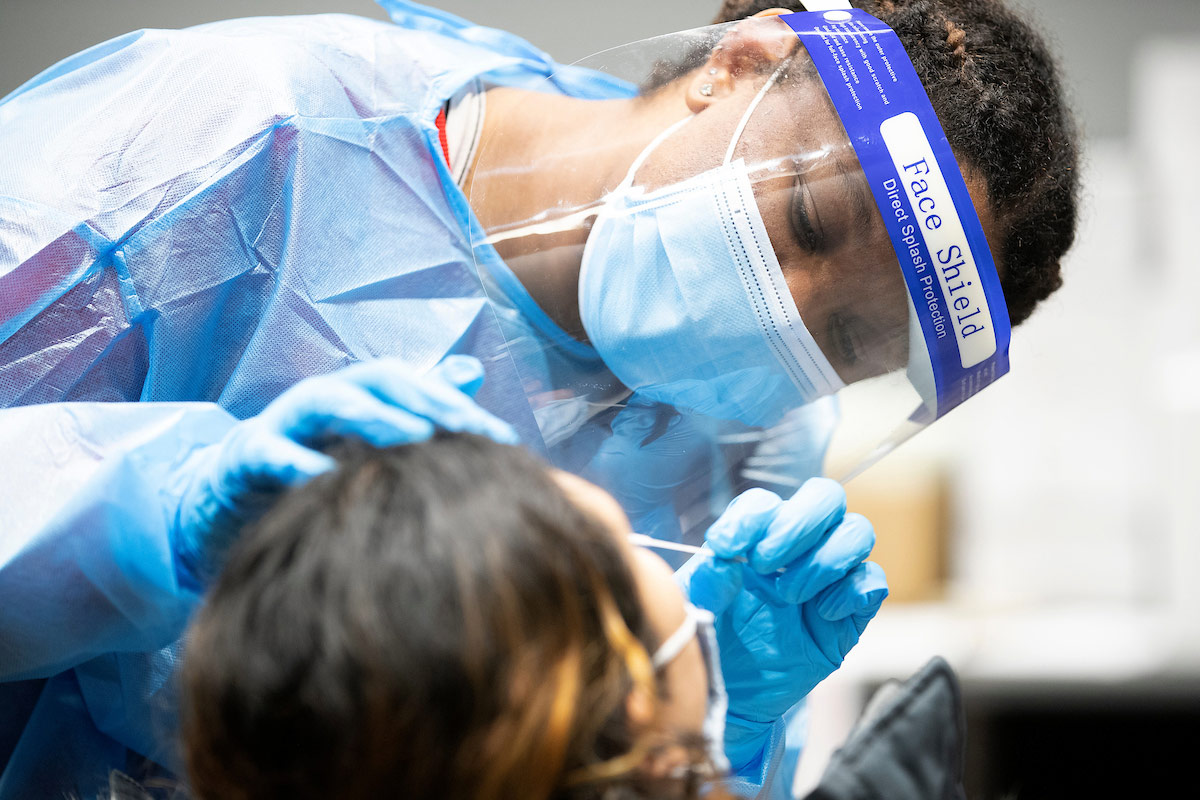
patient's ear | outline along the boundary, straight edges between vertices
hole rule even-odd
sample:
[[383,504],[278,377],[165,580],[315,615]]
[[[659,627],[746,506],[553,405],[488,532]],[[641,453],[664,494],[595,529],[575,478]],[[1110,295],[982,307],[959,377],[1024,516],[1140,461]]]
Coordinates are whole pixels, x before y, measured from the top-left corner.
[[[678,744],[668,744],[665,746],[652,748],[641,765],[640,770],[643,775],[652,779],[666,779],[689,764],[690,754],[686,747]],[[626,698],[626,715],[635,736],[653,726],[656,721],[656,703],[643,687],[635,687]]]
[[636,730],[650,726],[655,720],[656,702],[643,687],[635,686],[626,697],[626,715],[631,727]]

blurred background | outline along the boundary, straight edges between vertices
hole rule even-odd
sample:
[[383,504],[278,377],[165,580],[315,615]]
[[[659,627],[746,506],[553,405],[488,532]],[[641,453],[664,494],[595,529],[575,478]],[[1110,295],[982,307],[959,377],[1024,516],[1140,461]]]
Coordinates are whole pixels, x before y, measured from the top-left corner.
[[[810,704],[811,734],[795,783],[798,793],[811,787],[873,690],[889,679],[906,678],[936,654],[947,659],[963,681],[968,730],[967,796],[976,800],[1177,793],[1200,732],[1200,263],[1194,240],[1200,225],[1200,7],[1196,0],[1028,0],[1022,4],[1055,41],[1084,135],[1083,218],[1077,245],[1064,268],[1065,286],[1013,335],[1011,374],[849,484],[850,507],[871,517],[880,535],[875,558],[888,570],[893,595],[845,665],[815,691]],[[70,53],[138,27],[180,27],[233,16],[339,12],[386,18],[372,0],[0,0],[0,96]],[[585,2],[432,0],[432,4],[480,23],[513,30],[567,63],[615,44],[708,23],[720,0],[612,0]]]

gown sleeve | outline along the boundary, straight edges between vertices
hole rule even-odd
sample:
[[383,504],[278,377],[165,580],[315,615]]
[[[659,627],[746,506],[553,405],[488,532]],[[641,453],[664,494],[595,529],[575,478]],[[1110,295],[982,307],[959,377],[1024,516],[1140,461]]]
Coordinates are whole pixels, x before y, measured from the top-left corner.
[[180,576],[170,539],[176,505],[170,478],[172,468],[197,448],[217,441],[237,420],[211,403],[66,403],[25,407],[0,411],[0,451],[10,455],[0,463],[0,508],[4,509],[0,551],[0,681],[50,676],[103,653],[153,650],[171,644],[184,630],[189,614],[199,599],[193,584]]
[[[148,300],[168,276],[152,269],[131,269],[128,255],[139,234],[169,227],[170,215],[243,153],[271,118],[263,93],[272,76],[246,75],[247,92],[215,92],[222,100],[196,102],[217,69],[228,73],[239,52],[234,45],[200,58],[202,34],[142,30],[93,47],[48,69],[0,101],[0,326],[0,681],[50,676],[104,653],[155,650],[179,636],[197,597],[179,581],[169,539],[173,512],[168,481],[172,466],[189,453],[220,438],[236,420],[213,403],[140,403],[156,366],[152,349],[171,326],[163,304]],[[197,286],[221,284],[221,261],[184,250],[159,236],[184,269],[174,304],[216,320],[222,313],[220,303],[195,301]],[[193,359],[179,353],[162,363],[183,370]],[[217,399],[202,392],[179,392],[165,399]],[[145,257],[146,266],[169,262]]]

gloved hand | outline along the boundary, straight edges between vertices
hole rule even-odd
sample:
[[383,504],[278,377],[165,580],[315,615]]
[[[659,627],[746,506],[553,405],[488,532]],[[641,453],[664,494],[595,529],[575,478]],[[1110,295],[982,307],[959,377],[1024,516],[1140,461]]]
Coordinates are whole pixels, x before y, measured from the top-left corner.
[[715,434],[708,427],[713,421],[693,414],[681,414],[669,406],[643,400],[635,393],[612,421],[611,436],[603,441],[584,472],[585,477],[601,486],[616,498],[628,515],[634,530],[657,538],[678,541],[682,538],[675,504],[682,487],[695,486],[707,488],[713,453]]
[[423,375],[398,359],[384,359],[356,364],[330,374],[305,379],[281,394],[258,415],[237,424],[217,443],[197,450],[175,467],[167,480],[168,494],[176,499],[172,543],[182,579],[202,585],[216,572],[222,557],[243,526],[261,514],[284,491],[334,467],[334,460],[317,449],[338,438],[353,437],[381,447],[418,441],[430,437],[436,428],[482,434],[505,443],[517,442],[513,428],[484,410],[471,399],[481,386],[485,371],[477,359],[453,354]]
[[[862,515],[847,514],[844,489],[831,479],[810,479],[786,502],[770,491],[755,488],[736,497],[705,537],[716,558],[700,554],[678,571],[677,576],[691,602],[717,614],[717,635],[722,669],[729,697],[726,732],[726,752],[735,771],[755,764],[775,722],[837,668],[889,593],[881,567],[864,560],[874,546],[874,529]],[[748,563],[731,561],[741,555]]]

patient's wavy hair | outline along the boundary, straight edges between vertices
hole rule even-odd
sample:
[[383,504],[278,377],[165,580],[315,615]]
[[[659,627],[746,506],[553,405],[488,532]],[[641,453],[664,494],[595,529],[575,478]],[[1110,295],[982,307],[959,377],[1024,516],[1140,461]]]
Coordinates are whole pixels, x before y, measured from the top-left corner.
[[625,715],[626,699],[636,687],[651,698],[659,697],[648,649],[653,646],[631,573],[610,532],[570,502],[539,461],[525,452],[470,435],[442,435],[428,442],[385,450],[354,449],[341,456],[339,469],[286,496],[236,547],[191,630],[183,670],[183,743],[193,795],[206,800],[403,797],[412,800],[566,800],[689,796],[695,789],[684,780],[651,782],[638,772],[648,755],[667,743],[661,733],[632,731]]

